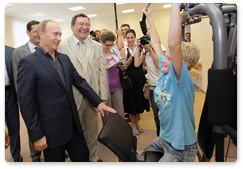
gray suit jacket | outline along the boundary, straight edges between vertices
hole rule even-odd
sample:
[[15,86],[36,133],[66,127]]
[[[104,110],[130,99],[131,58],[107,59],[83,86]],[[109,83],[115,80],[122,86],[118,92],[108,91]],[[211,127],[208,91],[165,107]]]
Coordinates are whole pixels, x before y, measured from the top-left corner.
[[14,81],[16,90],[17,92],[17,72],[18,64],[20,60],[21,59],[26,56],[30,54],[31,54],[31,52],[29,48],[28,43],[25,44],[15,49],[14,50],[12,56],[12,61],[13,77]]
[[[108,100],[108,94],[107,77],[105,63],[103,51],[101,44],[95,41],[90,39],[86,39],[86,43],[85,56],[89,59],[87,60],[88,68],[88,72],[90,83],[89,83],[93,90],[99,95],[102,100]],[[59,49],[58,51],[67,55],[70,59],[77,71],[82,77],[83,75],[83,70],[80,56],[79,55],[77,47],[74,40],[73,36],[70,37],[59,44]],[[81,93],[74,87],[73,88],[75,101],[78,109],[80,108],[83,97]]]

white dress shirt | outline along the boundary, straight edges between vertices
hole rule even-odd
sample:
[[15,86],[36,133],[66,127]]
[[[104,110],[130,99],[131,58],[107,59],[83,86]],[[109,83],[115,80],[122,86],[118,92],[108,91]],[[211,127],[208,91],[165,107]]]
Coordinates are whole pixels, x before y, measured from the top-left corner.
[[28,45],[31,52],[32,53],[34,53],[36,49],[37,45],[36,47],[33,43],[32,44],[29,40]]

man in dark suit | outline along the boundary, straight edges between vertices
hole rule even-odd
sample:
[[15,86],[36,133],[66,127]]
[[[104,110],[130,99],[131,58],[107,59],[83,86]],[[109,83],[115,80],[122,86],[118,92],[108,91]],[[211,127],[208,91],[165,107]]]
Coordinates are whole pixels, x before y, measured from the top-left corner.
[[72,85],[74,85],[95,108],[97,106],[102,116],[105,111],[116,113],[115,110],[105,105],[100,98],[87,83],[86,80],[79,75],[68,57],[68,56],[57,52],[58,46],[61,40],[61,29],[55,21],[49,20],[43,20],[38,26],[37,31],[40,41],[39,46],[36,51],[20,60],[18,67],[17,83],[18,87],[19,102],[22,115],[27,127],[31,139],[34,144],[35,149],[40,151],[43,150],[44,156],[46,162],[52,161],[61,162],[65,162],[65,149],[68,153],[71,161],[89,161],[89,152],[82,130],[76,106],[74,99]]
[[191,33],[189,32],[188,31],[185,35],[185,42],[191,42]]
[[20,154],[20,136],[19,129],[20,131],[19,118],[19,114],[17,102],[17,98],[14,83],[12,69],[12,53],[14,48],[5,45],[5,72],[5,118],[6,124],[8,128],[8,132],[10,137],[10,150],[11,154],[14,159],[15,162],[22,162],[23,160]]

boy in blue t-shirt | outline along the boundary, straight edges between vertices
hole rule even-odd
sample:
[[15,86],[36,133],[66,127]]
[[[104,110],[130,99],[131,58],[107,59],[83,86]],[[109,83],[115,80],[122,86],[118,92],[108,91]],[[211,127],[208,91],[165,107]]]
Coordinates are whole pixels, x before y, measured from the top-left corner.
[[180,9],[179,4],[173,3],[171,11],[171,19],[168,40],[168,46],[169,50],[165,54],[161,49],[161,45],[159,37],[154,25],[149,9],[142,10],[145,14],[150,25],[151,44],[159,60],[161,73],[154,92],[155,101],[159,109],[160,131],[160,136],[154,139],[151,143],[145,150],[145,152],[161,152],[163,155],[159,161],[161,162],[186,161],[194,161],[198,151],[197,146],[197,140],[195,132],[195,126],[194,111],[193,107],[195,99],[194,86],[189,71],[199,60],[199,50],[194,44],[187,42],[182,42],[181,37],[181,32]]

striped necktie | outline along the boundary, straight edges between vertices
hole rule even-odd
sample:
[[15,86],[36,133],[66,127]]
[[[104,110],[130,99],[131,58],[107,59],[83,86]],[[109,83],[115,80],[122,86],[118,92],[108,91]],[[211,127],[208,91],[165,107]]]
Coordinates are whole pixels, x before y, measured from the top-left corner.
[[78,50],[80,55],[83,68],[83,79],[84,77],[87,81],[88,79],[87,64],[86,56],[84,54],[83,47],[82,46],[84,42],[80,41],[79,44],[79,50]]

